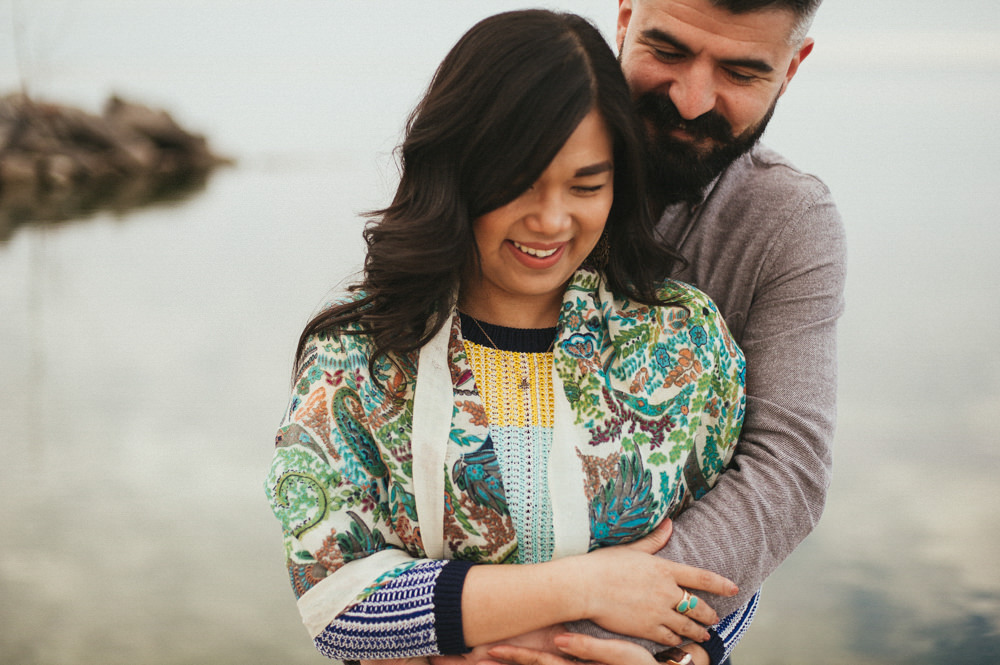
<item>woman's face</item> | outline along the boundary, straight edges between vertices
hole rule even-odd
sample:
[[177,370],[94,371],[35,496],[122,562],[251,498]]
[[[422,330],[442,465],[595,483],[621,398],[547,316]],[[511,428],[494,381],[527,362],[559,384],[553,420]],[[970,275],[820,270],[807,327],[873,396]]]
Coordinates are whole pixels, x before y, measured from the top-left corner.
[[604,121],[596,110],[592,110],[581,122],[533,186],[513,201],[476,219],[472,226],[481,261],[481,274],[469,269],[463,280],[460,305],[466,313],[492,323],[514,327],[547,327],[556,323],[565,285],[599,240],[613,202],[613,143]]

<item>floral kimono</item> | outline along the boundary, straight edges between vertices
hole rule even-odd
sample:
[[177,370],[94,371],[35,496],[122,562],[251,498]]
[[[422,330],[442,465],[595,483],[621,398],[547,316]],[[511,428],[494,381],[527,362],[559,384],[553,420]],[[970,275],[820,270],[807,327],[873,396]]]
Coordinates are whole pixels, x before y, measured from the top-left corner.
[[[283,528],[287,565],[304,622],[314,639],[338,615],[415,565],[428,560],[456,559],[480,563],[518,563],[517,537],[479,392],[466,354],[457,315],[423,349],[398,359],[398,367],[383,359],[370,374],[371,341],[364,335],[316,336],[308,344],[292,400],[277,437],[275,456],[265,487],[273,509]],[[744,361],[714,304],[701,292],[677,282],[666,282],[661,295],[678,305],[649,307],[612,294],[596,272],[580,268],[565,291],[553,351],[554,425],[547,469],[553,559],[641,538],[712,486],[732,455],[744,413]]]

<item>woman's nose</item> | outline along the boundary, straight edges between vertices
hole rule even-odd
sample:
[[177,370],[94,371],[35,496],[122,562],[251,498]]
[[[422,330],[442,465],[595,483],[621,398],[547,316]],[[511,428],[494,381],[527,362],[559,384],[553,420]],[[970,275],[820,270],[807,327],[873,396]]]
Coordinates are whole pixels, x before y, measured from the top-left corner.
[[561,231],[571,223],[571,213],[568,206],[559,193],[547,193],[538,197],[527,219],[529,228],[540,233],[552,234]]

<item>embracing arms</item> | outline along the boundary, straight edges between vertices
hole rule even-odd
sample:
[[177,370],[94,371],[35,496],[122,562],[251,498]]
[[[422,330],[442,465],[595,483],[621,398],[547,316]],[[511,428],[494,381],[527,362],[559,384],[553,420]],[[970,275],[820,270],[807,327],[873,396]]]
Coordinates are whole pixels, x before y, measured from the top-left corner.
[[[712,624],[718,617],[703,602],[687,618],[675,609],[685,587],[724,594],[735,590],[719,578],[672,563],[627,547],[615,547],[533,566],[508,566],[517,545],[505,505],[488,492],[488,433],[465,401],[447,405],[452,444],[461,464],[416,456],[415,449],[442,438],[416,434],[416,399],[400,397],[413,380],[397,382],[389,369],[373,368],[382,381],[370,379],[364,340],[358,336],[316,339],[308,348],[286,423],[282,428],[268,485],[271,502],[285,532],[288,561],[306,624],[314,638],[369,601],[383,607],[393,601],[382,597],[411,575],[432,575],[435,562],[425,556],[424,542],[441,557],[440,542],[423,540],[416,520],[421,498],[440,496],[440,491],[415,480],[418,460],[422,479],[443,477],[446,543],[460,558],[497,564],[475,567],[464,581],[459,608],[471,613],[461,621],[461,646],[503,639],[553,623],[582,618],[663,643],[677,643],[674,632],[702,639],[705,629],[690,619]],[[654,525],[643,506],[676,507],[687,495],[685,485],[672,485],[670,479],[691,478],[691,493],[720,472],[734,439],[724,434],[742,414],[742,357],[726,336],[706,333],[711,321],[720,322],[713,305],[705,301],[682,316],[672,310],[654,318],[616,302],[608,324],[621,334],[660,330],[661,342],[653,346],[620,345],[622,369],[614,377],[615,391],[602,392],[609,405],[569,400],[587,413],[583,424],[563,417],[564,428],[581,428],[587,438],[570,434],[571,441],[590,441],[593,422],[610,428],[624,412],[648,432],[634,441],[635,454],[625,456],[614,439],[603,439],[605,459],[587,447],[575,472],[558,496],[576,497],[561,515],[582,516],[583,529],[569,531],[586,546],[588,503],[597,521],[593,531],[612,545],[645,532],[635,515]],[[592,343],[567,347],[565,380],[582,390],[610,370],[595,355],[600,347]],[[627,375],[637,356],[667,382],[649,380],[645,386],[685,428],[667,434],[647,419],[656,410],[634,394],[645,387]],[[600,280],[587,272],[573,295],[579,307],[597,309],[596,299],[615,297],[601,289]],[[420,387],[439,386],[441,395],[461,395],[466,375],[459,370],[438,380],[434,364],[420,364],[432,370],[430,384],[421,378]],[[620,467],[639,493],[634,513],[611,510],[633,485],[600,474]],[[485,482],[479,502],[451,490],[473,480]],[[657,448],[667,441],[675,443],[669,456]],[[404,358],[399,373],[410,372],[411,364]],[[438,579],[457,564],[451,562],[439,571]],[[670,351],[678,353],[677,368],[671,362]],[[439,517],[422,526],[432,530]],[[461,357],[450,367],[462,368]]]
[[[273,509],[283,527],[288,566],[305,624],[322,651],[338,658],[439,654],[447,641],[457,653],[469,646],[500,640],[556,623],[584,618],[649,639],[675,644],[675,633],[698,639],[706,637],[702,624],[718,619],[706,603],[686,617],[675,611],[684,586],[725,595],[736,589],[722,577],[662,560],[651,554],[665,543],[667,526],[641,542],[534,565],[493,564],[469,567],[461,562],[443,563],[424,557],[412,498],[402,484],[391,481],[397,473],[407,473],[408,450],[393,450],[391,432],[379,434],[386,447],[373,446],[372,423],[393,423],[378,405],[365,417],[360,402],[371,405],[371,393],[331,341],[324,354],[309,346],[286,420],[280,431],[266,489]],[[442,578],[451,578],[449,595],[460,620],[451,639],[441,639],[442,621],[435,620]],[[368,651],[373,624],[390,631],[394,611],[422,625],[421,636],[379,634],[377,651]],[[580,580],[591,580],[588,590],[580,593]],[[403,606],[399,598],[418,599]],[[456,582],[453,570],[465,570]]]
[[[412,598],[418,596],[406,580],[421,576],[428,564],[410,569],[364,600],[334,618],[317,641],[318,650],[329,656],[344,659],[399,658],[420,655],[461,653],[467,648],[498,642],[569,620],[589,618],[611,629],[672,645],[680,643],[679,635],[700,641],[710,638],[704,627],[719,621],[714,611],[704,603],[684,616],[674,610],[683,587],[730,595],[737,590],[729,581],[714,574],[652,557],[670,534],[669,521],[651,535],[635,543],[539,564],[517,565],[510,564],[480,565],[470,568],[461,592],[461,608],[457,626],[433,616],[437,608],[432,606],[422,619],[389,599]],[[423,639],[414,630],[414,623],[422,623]],[[424,597],[438,596],[431,588]],[[581,580],[593,580],[591,585],[580,585]]]
[[[692,264],[680,278],[694,283],[714,299],[747,357],[747,404],[745,420],[734,457],[714,488],[675,519],[675,532],[660,554],[669,559],[724,573],[740,586],[741,594],[731,598],[707,598],[721,616],[736,611],[815,526],[822,512],[830,479],[836,396],[836,323],[843,309],[846,253],[843,225],[826,188],[816,180],[798,173],[796,183],[809,179],[797,194],[771,187],[772,193],[745,197],[731,192],[768,190],[754,182],[735,181],[726,195],[708,199],[704,233],[692,233],[683,251]],[[782,185],[788,168],[773,162],[765,170]],[[573,629],[608,637],[605,633],[575,623]],[[727,218],[735,220],[727,226],[714,220]]]
[[728,574],[740,587],[743,593],[731,599],[713,599],[720,614],[727,614],[743,603],[814,528],[823,511],[831,475],[833,434],[835,425],[837,373],[836,324],[843,309],[846,255],[843,225],[825,187],[785,204],[784,223],[774,228],[744,231],[765,234],[753,283],[744,283],[752,276],[742,273],[736,255],[727,269],[716,268],[714,278],[745,286],[722,307],[725,315],[743,318],[739,331],[732,327],[747,361],[747,409],[742,431],[732,462],[713,489],[676,519],[675,532],[661,554],[668,558]]
[[700,641],[709,637],[702,624],[714,624],[719,620],[714,611],[703,604],[685,616],[673,610],[680,598],[679,587],[700,589],[727,596],[738,591],[732,583],[718,575],[649,556],[661,547],[669,536],[671,527],[668,521],[649,536],[633,544],[600,549],[586,554],[533,565],[476,566],[470,573],[463,596],[463,621],[469,646],[502,640],[554,624],[586,617],[606,627],[667,644],[679,644],[678,633]]

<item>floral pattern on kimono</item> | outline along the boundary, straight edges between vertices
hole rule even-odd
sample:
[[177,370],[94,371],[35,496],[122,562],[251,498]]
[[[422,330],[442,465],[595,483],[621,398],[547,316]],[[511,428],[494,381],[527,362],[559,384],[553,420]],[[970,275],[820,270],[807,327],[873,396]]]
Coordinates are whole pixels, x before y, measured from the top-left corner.
[[[517,540],[489,436],[489,426],[465,353],[457,314],[431,344],[392,363],[380,359],[372,377],[368,365],[373,345],[364,334],[316,335],[309,340],[289,408],[279,430],[266,492],[283,530],[287,566],[304,621],[314,638],[338,614],[380,586],[426,558],[460,559],[480,563],[502,563],[516,560]],[[676,305],[650,307],[613,295],[597,273],[583,268],[573,275],[564,295],[553,353],[553,378],[557,403],[550,480],[557,557],[640,538],[712,486],[733,453],[744,411],[744,361],[713,302],[693,287],[669,281],[661,294]],[[415,479],[415,468],[428,469],[424,440],[414,430],[415,404],[431,404],[446,421],[441,440],[434,439],[431,484]],[[414,400],[419,375],[423,390],[435,383],[431,399]],[[442,367],[437,380],[426,379],[435,364]],[[429,521],[422,511],[442,517]]]

